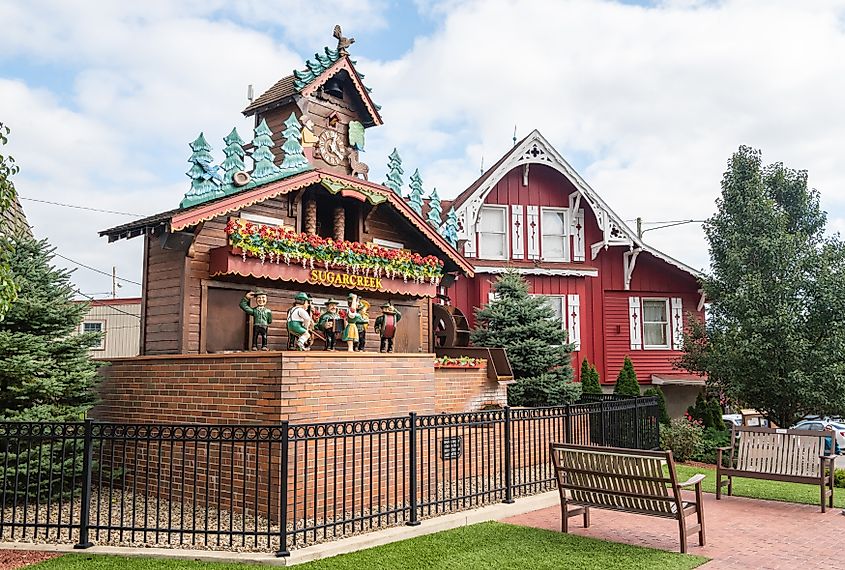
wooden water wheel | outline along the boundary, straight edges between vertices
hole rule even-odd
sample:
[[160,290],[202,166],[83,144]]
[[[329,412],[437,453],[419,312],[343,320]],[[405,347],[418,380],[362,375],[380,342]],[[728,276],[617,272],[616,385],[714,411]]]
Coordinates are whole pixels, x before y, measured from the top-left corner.
[[446,348],[453,347],[465,347],[469,345],[470,333],[468,322],[463,313],[457,308],[453,306],[434,304],[432,307],[432,330],[434,347]]

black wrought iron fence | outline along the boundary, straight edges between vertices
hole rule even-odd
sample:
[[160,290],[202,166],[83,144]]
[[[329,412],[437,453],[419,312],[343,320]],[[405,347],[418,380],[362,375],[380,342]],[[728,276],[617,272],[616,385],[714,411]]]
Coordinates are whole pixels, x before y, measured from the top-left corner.
[[656,398],[598,398],[594,401],[558,407],[496,410],[457,414],[411,415],[402,417],[311,424],[247,425],[159,425],[86,422],[70,423],[0,423],[0,540],[72,542],[81,547],[97,544],[264,550],[284,555],[292,548],[399,524],[417,525],[424,518],[549,490],[555,485],[548,452],[551,441],[650,449],[658,446],[658,410]]

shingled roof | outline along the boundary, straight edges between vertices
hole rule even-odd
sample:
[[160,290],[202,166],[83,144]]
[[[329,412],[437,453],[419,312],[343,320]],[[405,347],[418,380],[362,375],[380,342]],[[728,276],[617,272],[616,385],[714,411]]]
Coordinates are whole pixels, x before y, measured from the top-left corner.
[[278,104],[284,104],[291,97],[299,91],[294,87],[295,79],[294,75],[289,75],[281,79],[256,99],[241,112],[247,116],[251,115],[262,109]]

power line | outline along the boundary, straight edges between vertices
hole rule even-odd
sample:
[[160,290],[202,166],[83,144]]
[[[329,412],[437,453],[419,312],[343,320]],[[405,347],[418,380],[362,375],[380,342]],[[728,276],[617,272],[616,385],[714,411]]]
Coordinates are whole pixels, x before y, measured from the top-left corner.
[[125,212],[102,209],[70,204],[63,203],[20,196],[18,197],[23,200],[70,208],[93,211],[102,213],[106,213],[136,217],[143,217],[144,214],[131,213]]
[[119,281],[121,281],[141,286],[142,284],[138,282],[128,279],[115,276],[111,273],[100,270],[69,258],[58,253],[54,253],[54,255],[79,266],[104,275],[111,277],[113,277]]
[[[108,306],[108,309],[120,313],[140,319],[140,316],[135,314],[124,311],[113,306]],[[81,295],[89,300],[94,301],[98,300],[83,293],[77,289],[77,294]]]

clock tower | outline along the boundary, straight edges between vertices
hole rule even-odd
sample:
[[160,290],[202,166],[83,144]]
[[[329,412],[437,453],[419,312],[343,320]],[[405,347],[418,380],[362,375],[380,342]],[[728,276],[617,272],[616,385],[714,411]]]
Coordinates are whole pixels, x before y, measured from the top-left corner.
[[[333,34],[338,43],[335,49],[325,48],[306,61],[305,68],[283,78],[251,103],[243,112],[247,116],[254,116],[256,126],[264,119],[273,134],[273,141],[279,149],[283,141],[281,137],[283,123],[293,112],[302,126],[302,144],[306,158],[317,168],[367,179],[369,167],[359,160],[359,152],[365,149],[365,128],[382,124],[379,108],[370,97],[371,90],[363,82],[363,75],[356,70],[356,61],[350,58],[348,49],[356,40],[344,36],[340,27],[336,25]],[[276,161],[280,164],[284,157],[282,152],[277,152]]]

